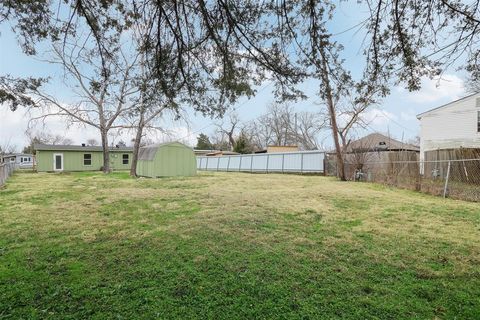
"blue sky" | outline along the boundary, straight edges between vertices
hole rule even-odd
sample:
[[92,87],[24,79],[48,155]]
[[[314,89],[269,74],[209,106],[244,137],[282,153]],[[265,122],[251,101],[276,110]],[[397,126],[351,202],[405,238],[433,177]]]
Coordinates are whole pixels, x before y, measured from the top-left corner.
[[[375,131],[387,133],[397,138],[407,140],[419,134],[419,124],[414,115],[464,96],[464,76],[453,68],[445,73],[441,79],[424,79],[422,89],[417,92],[411,93],[399,87],[393,87],[391,95],[382,101],[380,105],[372,107],[365,116],[371,122],[367,130],[356,132],[360,135]],[[60,100],[68,100],[69,92],[60,85],[62,73],[61,69],[23,54],[9,25],[5,23],[0,26],[0,73],[16,76],[51,76],[49,91]],[[348,67],[356,77],[361,74],[364,59],[361,54],[361,46],[364,34],[354,29],[344,32],[366,17],[356,1],[340,2],[335,19],[330,25],[333,34],[337,34],[334,38],[345,46],[344,55]],[[15,145],[19,151],[29,141],[25,132],[28,127],[28,117],[22,109],[12,112],[0,105],[0,146]],[[172,131],[172,138],[181,139],[192,144],[200,131],[209,134],[215,130],[214,120],[196,114],[190,110],[188,114],[188,123],[165,120],[165,127]],[[243,122],[252,120],[262,114],[274,99],[272,92],[274,86],[267,84],[259,87],[256,95],[250,99],[242,98],[234,107]],[[90,138],[100,139],[94,128],[72,127],[67,128],[61,119],[51,119],[42,126],[35,126],[31,131],[43,131],[68,137],[76,143],[81,143]],[[295,108],[300,111],[319,111],[318,100],[315,96],[316,84],[312,79],[302,85],[309,99],[296,103]],[[330,131],[325,131],[320,138],[327,148],[331,146]],[[113,139],[129,141],[132,134],[125,132]],[[151,136],[155,140],[167,139],[162,134]]]

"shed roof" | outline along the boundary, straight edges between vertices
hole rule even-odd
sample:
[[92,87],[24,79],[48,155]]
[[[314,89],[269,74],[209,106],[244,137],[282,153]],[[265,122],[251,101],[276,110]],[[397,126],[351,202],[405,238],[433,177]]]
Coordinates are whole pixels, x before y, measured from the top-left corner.
[[179,142],[168,142],[166,143],[161,143],[149,145],[142,147],[139,149],[139,153],[138,160],[146,160],[150,161],[154,159],[157,151],[159,149],[166,146],[173,145],[181,146],[186,148],[191,149],[191,148]]
[[415,151],[419,151],[419,147],[415,146],[411,144],[405,143],[389,137],[379,133],[373,133],[357,140],[351,142],[346,149],[346,152],[358,152],[381,151],[395,151],[400,150]]
[[[56,151],[89,151],[93,152],[97,151],[101,152],[104,149],[100,146],[92,146],[70,145],[59,145],[39,144],[35,144],[34,147],[35,150]],[[109,150],[112,151],[133,151],[133,147],[110,147]]]

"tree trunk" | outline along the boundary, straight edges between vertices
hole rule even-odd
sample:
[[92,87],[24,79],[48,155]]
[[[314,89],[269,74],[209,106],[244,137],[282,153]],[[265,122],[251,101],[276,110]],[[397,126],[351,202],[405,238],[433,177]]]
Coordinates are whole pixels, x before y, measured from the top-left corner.
[[135,139],[134,144],[133,155],[132,159],[130,172],[130,176],[135,177],[137,176],[136,171],[138,159],[140,145],[141,143],[141,137],[142,139],[144,125],[143,120],[143,116],[141,116],[141,120],[139,122]]
[[336,155],[336,159],[338,164],[338,176],[342,181],[346,181],[345,166],[341,148],[339,141],[338,134],[338,128],[336,118],[335,108],[332,97],[330,91],[330,94],[327,93],[327,106],[329,111],[331,122],[332,134],[335,146]]
[[230,151],[233,151],[233,149],[235,146],[235,140],[233,136],[233,132],[229,132],[228,135],[229,142],[230,146]]
[[339,140],[338,127],[337,123],[335,106],[334,104],[332,90],[330,83],[328,67],[327,66],[326,55],[323,47],[321,48],[322,62],[321,75],[323,83],[325,87],[325,92],[326,102],[330,117],[331,122],[332,134],[334,142],[336,152],[337,170],[337,174],[340,180],[346,181],[345,166],[341,148]]
[[111,172],[110,163],[109,153],[108,138],[108,133],[109,132],[104,129],[100,129],[101,135],[101,137],[103,153],[103,172],[105,173],[109,173]]

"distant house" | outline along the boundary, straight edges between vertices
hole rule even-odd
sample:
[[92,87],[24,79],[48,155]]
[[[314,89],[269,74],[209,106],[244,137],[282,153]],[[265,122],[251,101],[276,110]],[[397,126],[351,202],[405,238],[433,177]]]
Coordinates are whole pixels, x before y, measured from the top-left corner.
[[265,149],[256,151],[255,153],[275,153],[294,152],[299,151],[299,150],[298,146],[294,145],[276,146],[278,145],[270,145]]
[[[73,171],[101,171],[103,164],[103,156],[102,147],[97,146],[73,145],[57,145],[35,144],[34,149],[36,153],[36,158],[37,164],[36,168],[38,172]],[[110,166],[112,170],[130,170],[133,152],[133,148],[129,147],[110,147]]]
[[197,149],[193,149],[195,156],[204,156],[208,154],[213,152],[217,152],[219,150],[205,150]]
[[345,153],[372,152],[379,152],[388,151],[390,152],[407,151],[419,152],[420,151],[419,147],[408,143],[405,143],[379,133],[373,133],[368,135],[357,140],[351,141],[348,145],[344,152]]
[[479,154],[480,146],[480,93],[476,93],[422,113],[416,116],[420,121],[420,160],[430,160],[445,159],[454,155],[468,151],[474,152],[466,152],[470,158],[472,154]]
[[16,168],[25,169],[32,169],[35,163],[35,159],[33,155],[32,154],[20,153],[14,153],[12,154],[6,154],[2,156],[2,162],[5,163],[9,163],[14,164]]
[[213,156],[217,157],[222,156],[236,155],[240,154],[238,152],[228,151],[223,151],[219,150],[221,151],[214,151],[206,154],[206,156]]
[[[379,133],[374,133],[350,142],[343,151],[346,167],[347,177],[353,178],[354,174],[359,171],[372,175],[385,171],[388,167],[390,163],[400,161],[418,161],[419,147],[408,143],[405,143]],[[326,171],[328,175],[336,175],[337,169],[335,153],[333,151],[327,154],[326,167]],[[413,167],[408,169],[416,170]]]

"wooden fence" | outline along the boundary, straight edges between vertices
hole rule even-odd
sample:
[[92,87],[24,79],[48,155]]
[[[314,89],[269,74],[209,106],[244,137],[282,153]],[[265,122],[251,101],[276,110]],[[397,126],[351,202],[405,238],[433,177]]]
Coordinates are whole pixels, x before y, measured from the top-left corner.
[[14,169],[14,165],[7,163],[1,163],[0,166],[0,187],[2,187],[5,183],[9,176],[13,173]]

